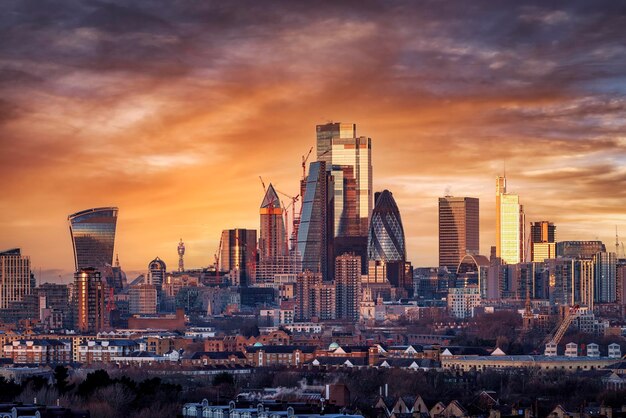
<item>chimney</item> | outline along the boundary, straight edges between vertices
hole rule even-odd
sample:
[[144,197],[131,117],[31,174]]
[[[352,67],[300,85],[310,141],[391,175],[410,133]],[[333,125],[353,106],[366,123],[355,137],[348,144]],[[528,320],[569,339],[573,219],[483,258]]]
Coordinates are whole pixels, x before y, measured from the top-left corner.
[[328,401],[330,398],[330,385],[328,384],[326,384],[326,394],[325,396]]
[[385,383],[385,397],[386,397],[390,396],[388,394],[388,385],[389,384]]

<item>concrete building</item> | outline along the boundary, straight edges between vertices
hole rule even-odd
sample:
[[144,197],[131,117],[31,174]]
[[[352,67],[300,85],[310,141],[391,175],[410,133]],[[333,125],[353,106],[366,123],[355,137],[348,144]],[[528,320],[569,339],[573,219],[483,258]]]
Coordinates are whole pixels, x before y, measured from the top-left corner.
[[360,256],[348,254],[343,254],[335,259],[335,276],[336,310],[336,318],[349,320],[354,322],[359,321],[361,290],[361,260]]
[[472,317],[474,316],[474,308],[480,306],[481,299],[479,290],[477,286],[469,286],[462,288],[449,288],[448,293],[447,302],[449,314],[456,318],[460,318],[460,319]]
[[14,364],[37,364],[41,365],[48,364],[66,364],[71,362],[71,347],[69,343],[60,341],[57,339],[27,339],[25,340],[16,340],[4,345],[3,350],[3,356],[12,360]]
[[0,309],[4,309],[9,307],[11,303],[22,301],[25,295],[31,295],[35,284],[34,276],[32,274],[30,260],[28,256],[22,256],[20,248],[0,252]]
[[298,275],[296,285],[296,292],[295,321],[300,322],[306,322],[313,319],[326,320],[335,319],[336,313],[336,290],[333,282],[324,282],[320,273],[314,273],[307,271]]

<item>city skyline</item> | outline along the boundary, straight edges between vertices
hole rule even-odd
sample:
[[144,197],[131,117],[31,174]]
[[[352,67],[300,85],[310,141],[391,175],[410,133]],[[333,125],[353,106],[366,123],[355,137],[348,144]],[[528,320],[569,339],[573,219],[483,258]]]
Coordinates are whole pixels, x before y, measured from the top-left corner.
[[[619,44],[620,20],[611,2],[575,3],[559,8],[515,3],[463,9],[435,3],[424,9],[400,2],[384,10],[372,2],[358,8],[327,4],[318,8],[305,4],[234,10],[225,5],[222,11],[230,25],[206,25],[202,18],[212,6],[197,4],[183,10],[107,4],[85,5],[52,2],[35,13],[26,5],[3,5],[6,39],[0,83],[1,172],[4,188],[0,201],[0,250],[20,247],[41,280],[73,280],[72,244],[67,233],[67,215],[90,207],[119,206],[115,249],[126,272],[146,272],[147,263],[158,256],[170,266],[176,266],[176,247],[181,236],[186,245],[185,266],[191,268],[211,265],[223,229],[245,228],[258,230],[258,202],[264,197],[258,175],[290,195],[299,194],[300,159],[315,142],[315,126],[331,120],[357,124],[359,132],[372,139],[373,193],[389,188],[401,209],[408,257],[414,266],[437,266],[437,201],[444,195],[477,197],[481,200],[480,254],[487,255],[495,243],[493,179],[502,174],[505,161],[510,192],[520,195],[526,214],[526,223],[547,219],[559,226],[558,240],[602,240],[610,251],[614,249],[616,224],[621,236],[626,235],[625,190],[618,185],[626,181],[626,156],[623,46]],[[112,16],[124,16],[124,28],[117,27]],[[59,11],[55,20],[40,17],[51,10]],[[128,54],[142,58],[139,63],[127,59]],[[335,27],[325,36],[321,28]],[[297,18],[306,12],[307,22]]]

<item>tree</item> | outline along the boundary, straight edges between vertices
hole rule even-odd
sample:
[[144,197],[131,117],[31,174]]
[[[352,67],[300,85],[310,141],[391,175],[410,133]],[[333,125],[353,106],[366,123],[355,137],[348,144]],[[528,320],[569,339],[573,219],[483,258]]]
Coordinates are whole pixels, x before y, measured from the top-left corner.
[[67,368],[63,366],[59,365],[54,370],[55,386],[59,393],[63,394],[67,392],[72,389],[73,385],[69,385],[69,372]]

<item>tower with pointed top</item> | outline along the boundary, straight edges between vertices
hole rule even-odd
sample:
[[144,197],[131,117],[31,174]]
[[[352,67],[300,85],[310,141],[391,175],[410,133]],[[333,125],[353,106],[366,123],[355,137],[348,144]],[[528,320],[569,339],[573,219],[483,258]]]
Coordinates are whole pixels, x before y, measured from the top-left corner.
[[284,220],[284,211],[279,198],[272,184],[270,184],[266,192],[260,207],[260,226],[259,249],[259,256],[260,260],[273,260],[287,255],[287,243]]
[[178,269],[179,273],[184,271],[184,262],[185,246],[181,238],[177,249],[179,257]]

